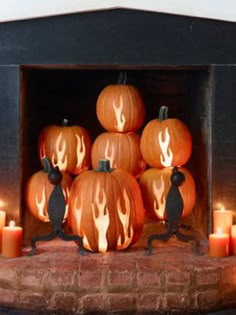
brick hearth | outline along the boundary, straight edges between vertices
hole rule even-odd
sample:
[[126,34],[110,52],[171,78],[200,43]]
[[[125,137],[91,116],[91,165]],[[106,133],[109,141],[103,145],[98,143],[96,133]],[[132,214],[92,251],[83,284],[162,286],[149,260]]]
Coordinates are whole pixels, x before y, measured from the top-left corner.
[[165,243],[159,242],[154,245],[153,255],[146,257],[144,247],[137,247],[121,252],[111,252],[103,254],[96,254],[90,253],[86,256],[80,256],[77,251],[76,243],[59,240],[37,243],[37,254],[32,257],[28,256],[29,247],[25,248],[22,257],[12,259],[0,257],[0,306],[5,307],[12,307],[22,310],[41,312],[39,311],[59,312],[66,314],[110,313],[123,314],[147,314],[163,312],[169,314],[175,311],[183,314],[191,312],[196,313],[214,311],[236,307],[236,256],[218,259],[209,257],[207,251],[202,256],[196,256],[192,251],[192,245],[177,241],[173,238],[168,241],[168,247]]

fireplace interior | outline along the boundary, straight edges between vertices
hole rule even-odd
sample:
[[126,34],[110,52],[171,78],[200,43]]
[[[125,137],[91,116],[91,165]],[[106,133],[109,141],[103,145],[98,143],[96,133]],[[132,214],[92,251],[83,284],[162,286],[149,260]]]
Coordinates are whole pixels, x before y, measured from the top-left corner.
[[[108,67],[104,68],[94,67],[90,69],[83,67],[64,68],[22,67],[21,72],[23,91],[22,96],[21,117],[22,143],[21,147],[22,153],[22,210],[26,243],[32,238],[36,230],[40,233],[44,233],[50,229],[50,223],[45,223],[35,219],[25,205],[24,200],[24,189],[27,181],[31,175],[42,168],[39,157],[37,144],[40,132],[45,126],[55,124],[59,126],[64,118],[68,119],[70,125],[79,125],[85,127],[94,141],[99,134],[105,131],[100,124],[96,115],[96,102],[99,94],[105,86],[116,83],[120,71],[126,70],[128,79],[127,83],[137,87],[143,96],[146,110],[146,116],[143,128],[148,121],[157,117],[160,106],[167,105],[169,109],[169,118],[175,117],[181,119],[189,128],[193,138],[193,149],[191,159],[186,166],[192,174],[196,183],[197,196],[195,206],[191,215],[184,222],[198,232],[201,238],[206,238],[208,233],[210,218],[208,187],[208,169],[209,165],[208,148],[210,130],[209,121],[209,114],[211,110],[209,102],[209,71],[207,67],[178,67],[142,69],[134,68],[127,69]],[[142,126],[137,133],[142,134]],[[146,226],[151,226],[149,221]]]

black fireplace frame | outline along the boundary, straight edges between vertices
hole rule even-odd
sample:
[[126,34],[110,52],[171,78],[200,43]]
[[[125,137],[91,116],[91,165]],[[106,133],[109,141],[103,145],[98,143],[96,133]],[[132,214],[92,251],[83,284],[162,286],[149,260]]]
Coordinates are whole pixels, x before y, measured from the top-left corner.
[[[236,185],[236,87],[236,23],[229,22],[135,10],[121,9],[108,10],[32,19],[19,21],[0,23],[0,107],[1,111],[0,120],[0,199],[7,200],[6,210],[9,216],[21,221],[22,183],[21,121],[22,99],[22,72],[26,67],[41,68],[92,68],[97,67],[104,68],[133,68],[148,69],[161,67],[175,69],[190,67],[207,67],[209,74],[209,108],[205,127],[209,134],[206,146],[208,161],[208,170],[206,176],[208,180],[208,209],[213,207],[213,200],[220,200],[230,208],[235,207],[236,203],[235,191]],[[211,229],[211,211],[209,211],[209,232]]]

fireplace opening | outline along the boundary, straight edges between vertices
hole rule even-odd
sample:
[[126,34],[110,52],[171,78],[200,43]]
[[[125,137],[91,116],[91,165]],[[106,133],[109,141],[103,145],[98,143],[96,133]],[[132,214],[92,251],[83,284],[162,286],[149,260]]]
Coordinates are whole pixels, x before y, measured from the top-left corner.
[[[146,110],[145,122],[138,131],[139,135],[148,121],[157,117],[160,106],[167,105],[169,109],[169,118],[180,118],[189,128],[192,135],[193,145],[191,158],[185,166],[191,173],[196,185],[196,202],[191,214],[183,220],[184,225],[195,231],[204,239],[208,234],[211,221],[211,197],[209,188],[210,182],[209,172],[210,164],[210,119],[211,105],[209,100],[210,88],[208,68],[203,66],[189,67],[155,67],[150,68],[140,67],[136,68],[108,67],[99,68],[98,66],[90,67],[77,66],[73,67],[55,67],[22,66],[21,71],[22,90],[21,101],[21,180],[22,184],[21,209],[25,243],[27,244],[32,236],[43,234],[49,232],[51,228],[50,223],[44,223],[33,217],[25,205],[24,196],[25,185],[30,176],[42,168],[37,149],[38,138],[41,130],[48,125],[60,125],[64,118],[68,119],[70,125],[80,125],[87,129],[93,142],[100,133],[105,131],[98,121],[96,114],[96,102],[99,94],[105,86],[116,83],[120,70],[127,70],[127,83],[135,86],[142,94]],[[159,225],[146,217],[145,230],[145,235],[152,233]]]

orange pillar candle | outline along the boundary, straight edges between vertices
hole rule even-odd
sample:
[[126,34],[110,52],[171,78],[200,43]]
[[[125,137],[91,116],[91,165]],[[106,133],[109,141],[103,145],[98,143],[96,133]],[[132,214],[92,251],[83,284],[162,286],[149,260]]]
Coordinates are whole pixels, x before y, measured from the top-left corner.
[[12,258],[21,256],[22,252],[22,231],[23,231],[22,227],[16,226],[14,221],[9,221],[9,226],[5,226],[2,230],[2,256],[6,257],[10,257]]
[[225,233],[230,235],[231,231],[231,227],[233,223],[233,215],[232,211],[228,210],[225,210],[223,207],[222,209],[213,211],[213,233],[217,233],[218,228],[220,228],[222,233]]
[[230,245],[230,250],[231,254],[236,255],[236,225],[232,225],[231,230]]
[[222,232],[219,227],[217,233],[209,234],[209,252],[210,256],[215,257],[224,257],[229,255],[229,234],[223,233]]
[[6,215],[5,211],[0,210],[0,251],[1,253],[2,245],[2,230],[5,225],[6,219]]

